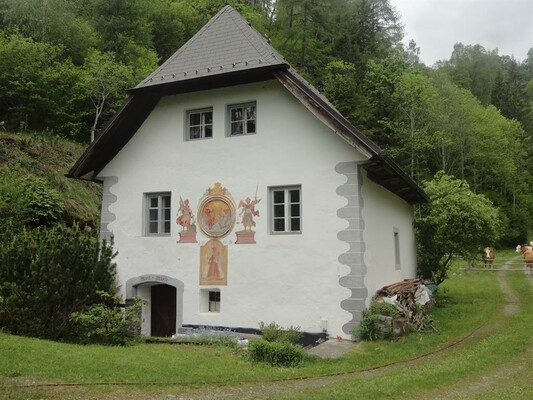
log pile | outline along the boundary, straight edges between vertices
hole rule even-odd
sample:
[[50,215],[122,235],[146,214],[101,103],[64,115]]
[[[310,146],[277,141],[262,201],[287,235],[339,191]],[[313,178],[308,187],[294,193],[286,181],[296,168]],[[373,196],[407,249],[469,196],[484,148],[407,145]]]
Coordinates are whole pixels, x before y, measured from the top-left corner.
[[381,302],[388,302],[394,305],[408,321],[411,324],[420,332],[431,330],[437,331],[433,324],[433,320],[428,314],[429,309],[432,307],[435,301],[434,296],[429,296],[429,300],[421,305],[420,297],[429,292],[426,288],[423,281],[419,279],[406,279],[404,281],[388,285],[383,287],[377,291],[376,301]]

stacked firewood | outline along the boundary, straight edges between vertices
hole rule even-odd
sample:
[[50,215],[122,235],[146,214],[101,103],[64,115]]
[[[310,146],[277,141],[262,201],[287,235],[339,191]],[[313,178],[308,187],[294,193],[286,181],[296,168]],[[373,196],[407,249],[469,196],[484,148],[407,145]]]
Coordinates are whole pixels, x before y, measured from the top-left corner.
[[403,281],[385,286],[377,291],[376,301],[381,302],[387,302],[393,304],[409,322],[420,332],[426,331],[430,329],[437,331],[433,324],[433,319],[429,316],[428,311],[433,305],[435,301],[434,296],[432,296],[422,280],[418,279],[407,279]]

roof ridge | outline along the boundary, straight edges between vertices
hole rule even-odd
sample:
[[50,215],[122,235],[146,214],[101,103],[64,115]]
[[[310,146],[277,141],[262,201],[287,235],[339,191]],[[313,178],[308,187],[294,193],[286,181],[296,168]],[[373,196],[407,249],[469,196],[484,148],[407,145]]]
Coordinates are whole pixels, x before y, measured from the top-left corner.
[[[246,20],[243,16],[234,9],[230,7],[233,12],[230,12],[229,15],[232,19],[235,22],[239,21],[244,23],[249,28],[245,31],[242,29],[241,24],[236,24],[237,28],[243,33],[243,35],[250,44],[252,46],[263,56],[268,56],[266,55],[274,56],[274,58],[277,58],[273,48],[263,35],[252,26],[250,22]],[[248,34],[251,34],[257,37],[261,41],[265,43],[260,48],[249,38]],[[264,52],[267,51],[267,54]]]
[[208,28],[212,26],[215,21],[224,13],[234,9],[230,6],[226,5],[216,14],[199,30],[183,45],[162,64],[154,71],[138,84],[137,87],[141,86],[153,79],[158,73],[164,69],[195,42]]

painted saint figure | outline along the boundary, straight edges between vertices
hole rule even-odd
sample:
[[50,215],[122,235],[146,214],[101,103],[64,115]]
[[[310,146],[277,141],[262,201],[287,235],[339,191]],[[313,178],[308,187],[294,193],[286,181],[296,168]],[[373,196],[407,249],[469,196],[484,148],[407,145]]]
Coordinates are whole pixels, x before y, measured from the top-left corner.
[[217,249],[216,246],[212,246],[211,254],[208,259],[208,264],[207,279],[222,279],[223,275],[222,270],[220,264],[220,253]]
[[243,216],[242,217],[241,221],[243,225],[244,231],[252,231],[252,227],[256,226],[254,219],[255,216],[259,216],[259,211],[255,209],[255,205],[262,200],[256,197],[253,201],[248,196],[244,201],[240,201],[238,208],[242,208],[239,216]]
[[182,231],[189,231],[189,229],[194,228],[194,216],[190,208],[189,204],[189,200],[187,199],[183,201],[180,196],[180,207],[178,212],[182,214],[178,216],[176,221],[178,225],[182,226]]

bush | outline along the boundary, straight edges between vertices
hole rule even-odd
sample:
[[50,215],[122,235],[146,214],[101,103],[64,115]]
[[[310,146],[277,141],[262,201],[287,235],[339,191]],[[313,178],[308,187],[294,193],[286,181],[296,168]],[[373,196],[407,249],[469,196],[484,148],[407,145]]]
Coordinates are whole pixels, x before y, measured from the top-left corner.
[[115,264],[111,262],[114,256],[112,246],[102,243],[89,232],[77,227],[56,226],[52,228],[41,227],[16,234],[8,241],[4,242],[0,248],[0,329],[4,328],[14,334],[31,336],[50,339],[68,339],[73,323],[70,317],[71,313],[81,311],[101,300],[96,291],[115,292]]
[[305,351],[299,346],[290,343],[286,341],[281,342],[277,341],[272,341],[272,342],[262,339],[257,339],[250,342],[249,347],[249,356],[252,361],[257,362],[265,362],[272,366],[289,367],[294,367],[300,365],[306,357]]
[[80,342],[86,344],[91,344],[95,343],[113,345],[126,345],[140,335],[142,300],[136,298],[132,304],[125,308],[121,307],[121,299],[106,292],[98,291],[98,294],[101,298],[101,302],[91,306],[85,311],[72,313],[70,317],[74,324],[75,339]]
[[269,342],[286,342],[294,344],[298,342],[304,335],[300,332],[300,328],[291,326],[287,328],[284,328],[273,322],[266,324],[264,322],[260,322],[259,325],[263,339]]
[[381,320],[381,316],[389,317],[393,319],[401,317],[400,311],[394,305],[387,303],[380,303],[373,301],[368,309],[363,311],[363,318],[358,327],[355,328],[353,334],[358,340],[375,340],[392,339],[394,335],[393,334],[392,323],[390,327],[385,325]]
[[374,314],[382,315],[392,317],[393,319],[396,318],[400,317],[401,315],[400,311],[392,304],[383,302],[381,303],[374,301],[373,301],[370,307],[370,312]]
[[62,219],[64,208],[63,203],[59,194],[56,190],[52,189],[50,185],[44,178],[36,177],[32,177],[26,179],[23,183],[25,203],[24,206],[24,213],[25,219],[29,225],[35,227],[43,225],[51,225],[57,223]]
[[[354,329],[353,335],[359,340],[380,340],[385,339],[387,335],[383,332],[380,326],[380,320],[379,315],[374,313],[369,310],[363,310],[363,318],[359,325]],[[389,333],[392,334],[392,331]]]

